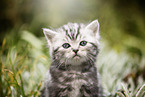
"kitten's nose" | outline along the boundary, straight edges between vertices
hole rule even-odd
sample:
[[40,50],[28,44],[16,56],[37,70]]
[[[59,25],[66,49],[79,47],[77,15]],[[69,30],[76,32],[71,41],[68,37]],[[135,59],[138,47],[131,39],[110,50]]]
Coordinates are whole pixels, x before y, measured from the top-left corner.
[[77,49],[73,49],[73,53],[74,51],[76,55],[79,50]]

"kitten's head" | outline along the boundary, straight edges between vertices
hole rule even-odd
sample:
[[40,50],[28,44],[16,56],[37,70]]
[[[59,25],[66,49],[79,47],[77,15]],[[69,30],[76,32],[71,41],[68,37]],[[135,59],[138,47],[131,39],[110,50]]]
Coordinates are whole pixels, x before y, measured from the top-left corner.
[[50,52],[50,54],[53,59],[54,60],[58,60],[62,63],[76,65],[80,64],[83,62],[87,62],[85,61],[90,60],[94,61],[96,58],[98,52],[99,40],[99,25],[98,20],[95,20],[86,26],[82,24],[73,23],[69,23],[66,25],[65,25],[54,31],[55,30],[52,30],[44,28],[43,31],[47,40]]

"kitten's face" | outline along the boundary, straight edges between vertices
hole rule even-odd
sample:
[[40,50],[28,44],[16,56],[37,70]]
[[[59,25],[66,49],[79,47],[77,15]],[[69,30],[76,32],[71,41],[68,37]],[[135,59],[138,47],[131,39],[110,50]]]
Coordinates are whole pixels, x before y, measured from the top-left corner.
[[[57,30],[57,32],[52,31],[53,32],[49,32],[52,30],[46,29],[44,29],[45,35],[47,39],[49,45],[50,53],[54,60],[58,60],[62,63],[69,64],[78,65],[88,60],[92,60],[97,56],[98,50],[98,46],[99,44],[98,39],[99,35],[98,28],[98,21],[93,21],[91,25],[91,23],[87,26],[85,28],[85,26],[81,24],[79,25],[75,23],[70,23],[67,25],[65,25]],[[47,30],[47,35],[46,33]]]

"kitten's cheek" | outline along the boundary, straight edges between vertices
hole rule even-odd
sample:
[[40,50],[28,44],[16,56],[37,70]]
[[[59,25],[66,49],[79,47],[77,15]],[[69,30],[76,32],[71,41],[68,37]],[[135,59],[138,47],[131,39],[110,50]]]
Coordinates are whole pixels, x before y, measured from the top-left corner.
[[66,59],[67,58],[71,58],[73,55],[73,53],[69,53],[71,52],[65,54]]
[[88,54],[84,51],[82,51],[77,54],[81,56],[86,56]]
[[67,58],[69,58],[69,54],[66,53],[65,56]]

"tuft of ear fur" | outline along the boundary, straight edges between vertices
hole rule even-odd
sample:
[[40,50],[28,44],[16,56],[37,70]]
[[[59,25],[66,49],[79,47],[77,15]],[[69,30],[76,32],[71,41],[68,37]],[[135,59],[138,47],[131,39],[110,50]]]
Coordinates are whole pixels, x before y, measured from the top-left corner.
[[100,39],[99,30],[99,24],[98,20],[95,20],[93,21],[85,27],[87,28],[85,29],[91,30],[95,35],[97,39]]
[[47,40],[49,47],[52,43],[52,39],[56,36],[57,32],[51,30],[46,28],[43,28],[43,32],[45,36],[45,37]]

